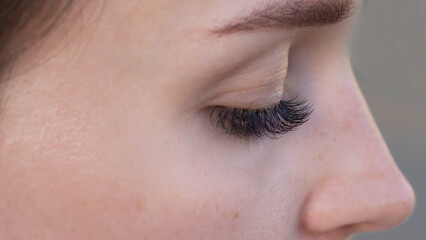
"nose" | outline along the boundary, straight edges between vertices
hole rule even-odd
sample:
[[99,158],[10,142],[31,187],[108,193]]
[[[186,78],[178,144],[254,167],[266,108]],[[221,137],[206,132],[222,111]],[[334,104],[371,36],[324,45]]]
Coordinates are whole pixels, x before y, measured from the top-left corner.
[[355,232],[364,231],[375,231],[387,229],[395,226],[406,220],[413,210],[415,201],[413,190],[396,165],[374,121],[354,78],[349,84],[343,84],[335,91],[334,98],[330,102],[338,102],[333,106],[328,105],[321,110],[328,111],[328,120],[321,126],[329,131],[330,141],[334,144],[323,144],[323,158],[328,158],[330,163],[327,167],[326,174],[322,174],[305,201],[302,213],[302,226],[309,234],[332,236],[337,233],[349,235]]

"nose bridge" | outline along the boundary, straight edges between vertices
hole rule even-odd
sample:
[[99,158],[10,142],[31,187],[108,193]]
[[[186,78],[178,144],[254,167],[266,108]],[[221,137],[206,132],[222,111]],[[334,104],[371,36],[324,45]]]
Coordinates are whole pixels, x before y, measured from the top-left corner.
[[381,134],[362,94],[354,78],[352,81],[348,81],[346,85],[341,85],[337,98],[341,100],[336,100],[338,103],[337,109],[341,112],[335,123],[332,130],[341,139],[340,146],[343,149],[341,158],[344,165],[349,165],[353,166],[357,162],[360,166],[359,172],[370,172],[374,175],[379,175],[383,173],[394,173],[399,171]]
[[389,186],[389,180],[400,180],[405,179],[396,164],[368,107],[364,97],[359,88],[355,78],[351,78],[347,85],[343,86],[339,94],[342,101],[338,101],[342,104],[339,108],[342,111],[340,120],[336,123],[335,130],[337,135],[341,137],[343,141],[340,141],[342,151],[340,156],[343,168],[342,175],[348,175],[354,174],[364,176],[366,180],[370,179],[381,183],[383,187]]
[[414,204],[414,195],[410,185],[401,173],[395,163],[374,121],[354,78],[353,81],[347,82],[336,89],[335,99],[331,100],[336,104],[328,107],[333,121],[326,126],[329,130],[334,139],[334,144],[328,145],[326,151],[330,161],[333,165],[311,193],[305,205],[304,220],[305,226],[312,232],[322,232],[349,226],[361,227],[365,230],[371,230],[388,228],[400,223],[411,214]]

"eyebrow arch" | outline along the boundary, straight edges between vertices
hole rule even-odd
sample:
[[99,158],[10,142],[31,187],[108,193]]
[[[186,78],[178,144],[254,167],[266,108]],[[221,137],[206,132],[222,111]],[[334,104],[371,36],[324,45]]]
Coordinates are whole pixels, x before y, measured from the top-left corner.
[[352,15],[355,4],[353,0],[279,0],[279,2],[270,3],[263,7],[252,10],[250,14],[242,17],[238,17],[221,27],[212,30],[213,33],[221,35],[267,28],[299,28],[313,26],[322,26],[339,22]]

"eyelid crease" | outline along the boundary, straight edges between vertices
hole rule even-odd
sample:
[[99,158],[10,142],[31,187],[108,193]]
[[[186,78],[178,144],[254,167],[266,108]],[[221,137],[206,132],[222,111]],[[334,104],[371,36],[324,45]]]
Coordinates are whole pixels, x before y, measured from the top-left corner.
[[222,92],[215,96],[212,101],[213,105],[218,104],[233,104],[233,107],[258,108],[262,107],[266,107],[269,105],[274,105],[282,99],[284,90],[284,83],[281,81],[273,81],[275,82],[265,84],[252,88],[247,88],[239,90],[231,90]]
[[264,88],[271,87],[271,85],[276,85],[278,88],[281,84],[282,85],[284,84],[280,82],[282,81],[275,81],[271,83],[267,83],[254,87],[246,88],[238,90],[230,90],[221,92],[219,95],[232,93],[235,92],[235,93],[240,92],[245,92],[253,90],[261,89]]

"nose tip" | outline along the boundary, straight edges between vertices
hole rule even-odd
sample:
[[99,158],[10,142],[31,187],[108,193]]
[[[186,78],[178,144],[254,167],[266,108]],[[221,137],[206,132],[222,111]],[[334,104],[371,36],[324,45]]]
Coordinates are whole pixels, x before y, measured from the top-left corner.
[[309,199],[306,203],[303,221],[303,225],[308,232],[317,234],[330,232],[349,227],[353,232],[362,231],[376,231],[388,229],[400,224],[410,216],[413,210],[415,203],[415,198],[413,190],[406,180],[403,178],[389,182],[385,187],[381,181],[373,181],[366,179],[353,179],[331,178],[326,181],[310,195]]
[[401,174],[394,184],[390,185],[393,191],[386,196],[386,201],[383,201],[383,205],[377,208],[377,219],[374,223],[378,226],[378,230],[382,230],[391,228],[396,226],[400,224],[409,218],[414,210],[416,198],[413,190],[411,186],[402,174]]
[[380,172],[376,174],[367,173],[361,174],[337,175],[326,178],[309,196],[305,204],[302,223],[306,231],[315,234],[328,233],[343,229],[351,229],[351,232],[370,231],[379,231],[394,227],[400,224],[408,218],[413,211],[415,203],[415,197],[414,192],[411,186],[396,166],[393,171],[387,170],[386,173]]

